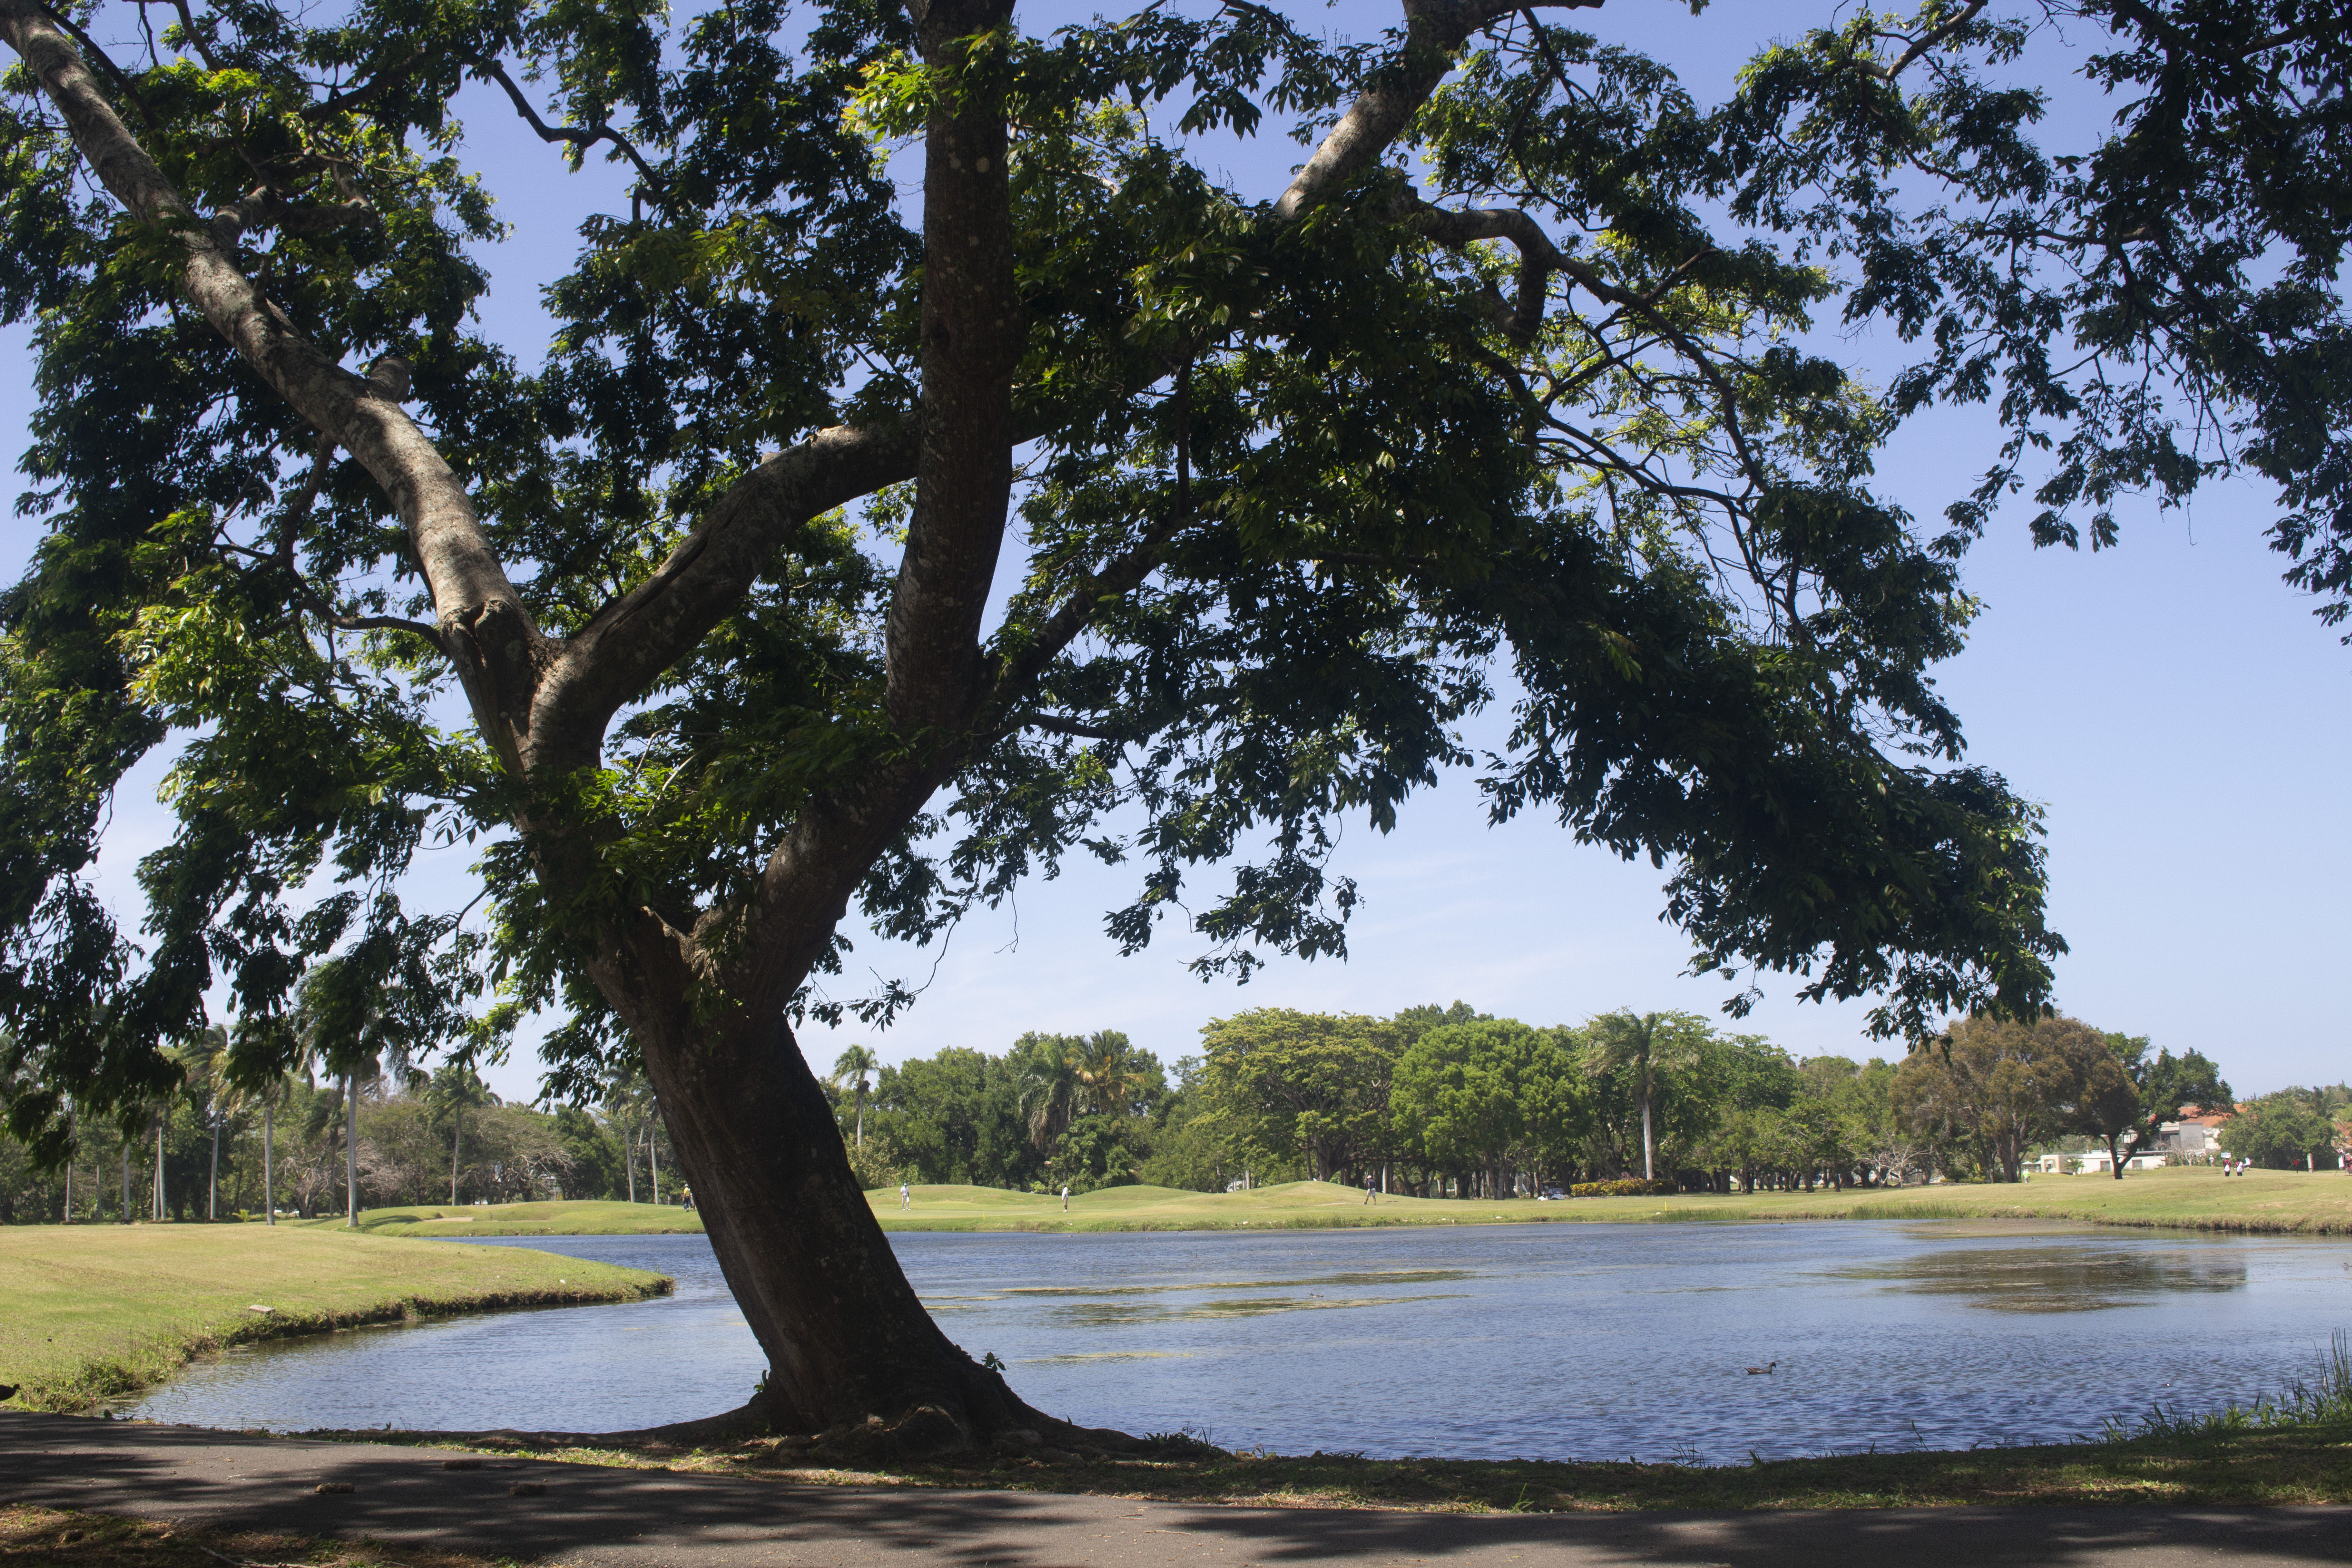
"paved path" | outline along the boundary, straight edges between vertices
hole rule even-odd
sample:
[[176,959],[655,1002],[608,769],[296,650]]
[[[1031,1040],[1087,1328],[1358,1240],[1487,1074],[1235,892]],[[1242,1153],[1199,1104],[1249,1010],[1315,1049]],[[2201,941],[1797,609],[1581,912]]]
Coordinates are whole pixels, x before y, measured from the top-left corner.
[[[616,1568],[1280,1568],[1292,1563],[1430,1564],[1436,1568],[1588,1568],[1637,1563],[1800,1568],[1850,1563],[1889,1568],[2023,1564],[2126,1568],[2352,1563],[2352,1509],[1958,1509],[1809,1513],[1485,1515],[1228,1508],[1037,1494],[804,1487],[767,1481],[502,1459],[453,1471],[440,1450],[268,1438],[196,1429],[0,1412],[0,1499],[206,1525],[245,1525],[299,1534],[371,1537],[478,1553]],[[349,1482],[351,1493],[318,1495],[320,1481]],[[519,1480],[544,1485],[541,1495],[512,1495]]]

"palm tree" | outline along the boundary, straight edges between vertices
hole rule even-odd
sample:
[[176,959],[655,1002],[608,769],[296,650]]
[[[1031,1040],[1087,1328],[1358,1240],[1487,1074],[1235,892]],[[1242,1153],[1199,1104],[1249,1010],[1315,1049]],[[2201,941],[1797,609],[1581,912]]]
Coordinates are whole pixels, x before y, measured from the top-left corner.
[[870,1085],[870,1078],[880,1067],[878,1057],[869,1047],[860,1045],[850,1045],[841,1053],[835,1065],[835,1079],[837,1084],[845,1084],[856,1101],[856,1146],[862,1149],[863,1112]]
[[220,1136],[234,1101],[227,1073],[230,1047],[228,1031],[216,1024],[204,1029],[169,1053],[184,1075],[184,1081],[192,1087],[201,1085],[211,1142],[205,1219],[216,1221]]
[[1067,1126],[1075,1108],[1077,1084],[1067,1049],[1057,1048],[1024,1053],[1015,1075],[1016,1101],[1027,1126],[1033,1149],[1041,1155],[1047,1153]]
[[466,1110],[496,1101],[486,1084],[474,1071],[469,1063],[452,1060],[433,1075],[425,1095],[427,1115],[436,1122],[446,1116],[452,1124],[452,1160],[450,1202],[454,1206],[458,1201],[463,1120]]
[[654,1196],[658,1203],[657,1158],[653,1152],[651,1129],[658,1117],[658,1100],[649,1082],[638,1071],[616,1071],[606,1082],[604,1098],[608,1115],[623,1126],[625,1136],[625,1168],[629,1203],[635,1203],[635,1164],[640,1131],[645,1130],[649,1157],[656,1160]]
[[277,1014],[242,1015],[233,1034],[226,1077],[244,1101],[261,1105],[264,1123],[264,1205],[266,1225],[275,1226],[276,1194],[274,1152],[274,1113],[290,1083],[309,1080],[313,1062],[299,1033],[287,1016]]
[[302,982],[295,1014],[295,1027],[305,1053],[342,1079],[347,1226],[357,1228],[356,1177],[357,1104],[362,1085],[377,1081],[387,1071],[414,1079],[408,1040],[393,1026],[397,991],[359,963],[345,959],[330,959],[313,966]]
[[1626,1009],[1596,1017],[1588,1026],[1592,1043],[1591,1068],[1596,1074],[1610,1072],[1630,1064],[1633,1068],[1633,1086],[1639,1105],[1642,1124],[1644,1180],[1654,1179],[1654,1140],[1653,1129],[1653,1105],[1663,1074],[1683,1070],[1695,1063],[1698,1044],[1707,1031],[1704,1022],[1683,1013],[1636,1015]]
[[1123,1116],[1131,1110],[1135,1094],[1149,1082],[1149,1075],[1140,1068],[1141,1054],[1121,1031],[1098,1031],[1079,1042],[1066,1057],[1071,1075],[1087,1110]]

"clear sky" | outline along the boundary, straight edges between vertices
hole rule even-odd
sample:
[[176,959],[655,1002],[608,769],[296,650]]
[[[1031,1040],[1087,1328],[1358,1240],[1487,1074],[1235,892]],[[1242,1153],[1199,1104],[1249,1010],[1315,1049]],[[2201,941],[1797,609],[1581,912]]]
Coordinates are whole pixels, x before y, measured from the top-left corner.
[[[2057,968],[2060,1006],[2095,1024],[2212,1055],[2240,1093],[2352,1076],[2340,986],[2352,967],[2352,848],[2333,811],[2352,765],[2352,653],[2315,620],[2260,539],[2272,508],[2259,488],[2211,489],[2186,513],[2127,508],[2122,547],[2095,556],[2030,548],[2021,510],[2003,516],[1967,562],[1966,584],[1988,607],[1941,683],[1966,723],[1972,762],[1997,769],[2048,808],[2053,922],[2073,946]],[[1454,999],[1534,1023],[1572,1022],[1615,1006],[1714,1011],[1734,986],[1683,974],[1687,945],[1657,918],[1665,873],[1578,846],[1549,819],[1486,827],[1481,797],[1465,773],[1408,805],[1391,837],[1353,823],[1336,863],[1363,891],[1348,963],[1277,960],[1244,988],[1186,973],[1198,942],[1170,924],[1147,953],[1122,960],[1103,933],[1103,913],[1131,897],[1130,873],[1074,863],[1061,879],[1025,884],[1014,906],[970,920],[941,952],[902,949],[861,933],[835,994],[859,994],[887,974],[929,982],[919,1003],[888,1031],[808,1029],[803,1047],[822,1070],[853,1039],[895,1060],[952,1044],[999,1052],[1023,1031],[1119,1028],[1168,1061],[1192,1051],[1207,1019],[1257,1005],[1377,1013]],[[566,177],[554,152],[514,132],[500,106],[477,97],[465,105],[514,237],[495,249],[488,330],[530,360],[546,340],[536,289],[565,269],[578,217],[614,183],[601,171]],[[1697,22],[1675,5],[1612,3],[1574,23],[1666,56],[1702,99],[1715,97],[1752,43],[1797,31],[1818,13],[1794,5],[1718,5]],[[1885,490],[1929,520],[1991,458],[1990,423],[1965,411],[1916,421],[1882,465]],[[1746,1024],[1801,1055],[1887,1051],[1862,1037],[1864,1005],[1800,1005],[1787,978],[1765,977],[1766,1000]],[[169,834],[152,758],[122,787],[99,876],[127,917],[131,866]],[[0,438],[18,453],[31,402],[26,332],[0,331]],[[1280,139],[1232,151],[1224,171],[1245,193],[1271,194],[1299,153]],[[0,522],[0,571],[18,574],[38,527],[11,514]],[[417,889],[469,894],[463,858],[447,853],[419,874]],[[1387,8],[1346,4],[1321,14],[1334,30],[1367,33],[1386,23]],[[489,1076],[510,1099],[533,1094],[537,1065],[520,1056]],[[1843,349],[1881,372],[1902,362],[1901,344],[1862,337]],[[2087,120],[2096,105],[2060,77],[2062,118]],[[1037,31],[1081,12],[1028,6],[1024,24]]]

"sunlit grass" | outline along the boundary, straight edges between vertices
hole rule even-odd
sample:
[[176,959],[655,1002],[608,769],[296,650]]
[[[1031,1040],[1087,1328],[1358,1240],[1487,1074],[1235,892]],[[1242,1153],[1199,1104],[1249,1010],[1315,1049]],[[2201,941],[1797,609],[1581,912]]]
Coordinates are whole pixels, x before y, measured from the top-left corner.
[[2261,1173],[2225,1179],[2216,1168],[2186,1167],[2129,1173],[2122,1183],[2105,1176],[2042,1177],[2019,1184],[1943,1184],[1908,1188],[1561,1200],[1438,1200],[1381,1194],[1369,1206],[1360,1189],[1305,1181],[1224,1194],[1139,1186],[1114,1187],[1072,1197],[1066,1214],[1058,1197],[967,1186],[914,1186],[911,1209],[901,1210],[896,1186],[867,1194],[885,1229],[1078,1231],[1271,1228],[1446,1224],[1782,1220],[1844,1218],[1929,1219],[2045,1219],[2117,1225],[2314,1234],[2352,1234],[2352,1177],[2340,1173]]
[[160,1381],[196,1352],[239,1342],[490,1308],[633,1300],[667,1288],[660,1276],[521,1248],[450,1247],[303,1226],[167,1225],[0,1226],[0,1384],[20,1385],[16,1404],[54,1410],[82,1409]]

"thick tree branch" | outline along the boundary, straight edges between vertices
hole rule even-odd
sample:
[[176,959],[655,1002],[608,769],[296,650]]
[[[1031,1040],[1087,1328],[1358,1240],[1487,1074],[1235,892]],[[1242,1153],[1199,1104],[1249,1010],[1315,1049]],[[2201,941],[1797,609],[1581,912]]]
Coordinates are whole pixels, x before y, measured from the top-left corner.
[[381,485],[404,522],[435,604],[438,624],[487,740],[514,767],[528,765],[530,698],[547,645],[529,618],[485,534],[466,490],[427,438],[403,412],[392,388],[342,368],[300,333],[242,272],[109,105],[89,65],[66,33],[32,0],[0,0],[0,31],[59,110],[94,174],[137,220],[171,234],[180,250],[179,282],[189,300],[257,374],[315,427],[351,452]]
[[[1454,66],[1455,51],[1478,29],[1530,6],[1522,0],[1405,0],[1406,42],[1398,58],[1378,72],[1318,148],[1274,206],[1277,218],[1291,220],[1378,161]],[[1568,8],[1598,8],[1603,0],[1533,0],[1533,4]]]
[[912,421],[879,426],[827,428],[765,461],[730,489],[651,575],[604,607],[566,642],[542,682],[532,730],[543,748],[592,757],[611,714],[696,647],[728,615],[792,534],[818,516],[916,474],[918,442]]
[[1011,491],[1014,426],[1012,380],[1023,344],[1024,322],[1016,290],[1002,68],[971,41],[1009,23],[1012,0],[929,0],[915,7],[926,65],[956,79],[936,98],[926,125],[923,212],[924,259],[919,350],[922,381],[918,490],[886,629],[886,701],[890,719],[903,731],[955,733],[970,721],[983,692],[979,633],[1001,551]]

